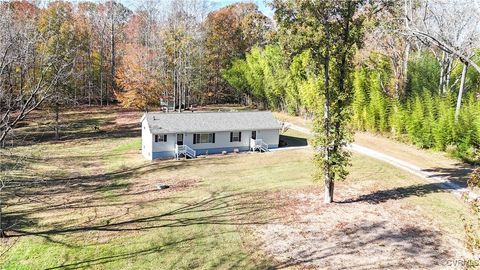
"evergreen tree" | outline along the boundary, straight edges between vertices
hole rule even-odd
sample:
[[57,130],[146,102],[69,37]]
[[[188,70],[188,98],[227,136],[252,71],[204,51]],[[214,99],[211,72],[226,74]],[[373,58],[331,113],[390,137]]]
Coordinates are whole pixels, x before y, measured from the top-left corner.
[[440,67],[437,60],[435,58],[431,53],[417,53],[411,60],[409,63],[409,67],[407,92],[411,95],[415,94],[419,94],[424,90],[422,89],[427,89],[433,92],[438,88],[438,83],[440,79]]

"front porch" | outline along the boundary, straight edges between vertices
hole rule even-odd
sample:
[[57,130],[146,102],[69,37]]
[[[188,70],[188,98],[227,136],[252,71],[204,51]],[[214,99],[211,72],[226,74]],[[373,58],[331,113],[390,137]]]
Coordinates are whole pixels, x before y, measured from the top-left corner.
[[269,150],[269,145],[266,143],[261,139],[255,139],[251,138],[250,141],[250,150],[253,151],[268,152]]

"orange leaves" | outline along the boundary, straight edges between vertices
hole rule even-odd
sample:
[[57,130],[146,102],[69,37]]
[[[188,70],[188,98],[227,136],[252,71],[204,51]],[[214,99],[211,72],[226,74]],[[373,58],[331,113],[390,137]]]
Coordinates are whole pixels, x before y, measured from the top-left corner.
[[157,70],[153,69],[148,66],[148,62],[153,56],[149,50],[142,46],[134,44],[125,44],[125,54],[122,64],[118,70],[116,81],[121,90],[115,92],[117,99],[121,102],[124,107],[134,107],[143,110],[147,108],[149,104],[154,104],[159,101],[160,93],[159,77]]

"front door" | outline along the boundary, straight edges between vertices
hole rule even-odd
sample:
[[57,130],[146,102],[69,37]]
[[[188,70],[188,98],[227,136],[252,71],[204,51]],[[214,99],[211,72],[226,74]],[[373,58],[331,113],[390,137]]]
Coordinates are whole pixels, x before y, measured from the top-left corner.
[[256,139],[256,131],[252,131],[251,137],[252,139]]
[[184,143],[184,134],[177,134],[177,145],[183,145]]

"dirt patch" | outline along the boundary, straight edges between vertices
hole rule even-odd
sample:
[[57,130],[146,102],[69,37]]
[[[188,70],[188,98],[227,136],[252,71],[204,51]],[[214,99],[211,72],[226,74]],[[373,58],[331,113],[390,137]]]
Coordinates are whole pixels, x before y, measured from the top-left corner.
[[366,201],[346,200],[350,198],[354,198],[360,193],[357,187],[342,187],[342,196],[336,200],[346,202],[329,205],[323,204],[323,195],[320,190],[312,191],[303,191],[287,194],[276,194],[276,200],[288,201],[280,211],[290,214],[281,222],[255,226],[257,238],[262,244],[262,248],[278,262],[278,268],[289,267],[329,269],[444,269],[448,259],[463,258],[466,254],[462,241],[451,236],[437,227],[418,213],[414,208],[403,205],[397,201],[387,201],[379,203],[373,203]]
[[121,126],[123,125],[136,124],[140,125],[140,120],[142,116],[142,112],[134,111],[118,111],[117,114],[116,120],[116,124]]

